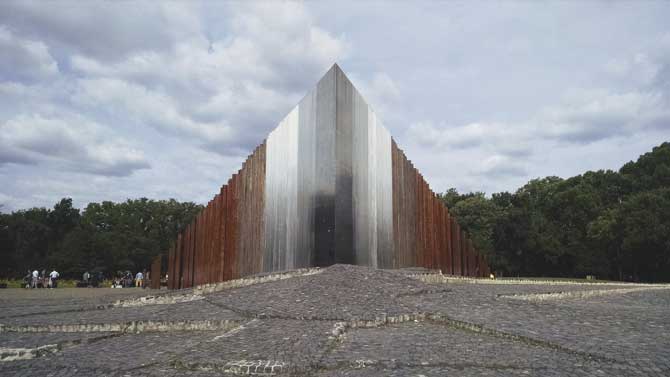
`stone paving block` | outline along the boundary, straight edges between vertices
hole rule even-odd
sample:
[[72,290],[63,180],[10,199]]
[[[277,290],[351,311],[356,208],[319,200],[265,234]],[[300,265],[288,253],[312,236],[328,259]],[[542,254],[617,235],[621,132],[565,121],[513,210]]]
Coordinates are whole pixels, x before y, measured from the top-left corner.
[[79,343],[86,343],[107,337],[109,333],[99,333],[95,332],[91,333],[26,333],[0,332],[0,348],[33,348],[45,345],[57,344],[72,345]]
[[117,307],[74,312],[33,315],[0,319],[0,324],[15,326],[69,324],[90,324],[123,323],[134,321],[174,321],[207,320],[213,319],[220,320],[228,319],[233,320],[242,320],[242,317],[229,310],[223,309],[203,300],[199,302],[190,302],[171,305],[150,305],[135,307]]
[[263,317],[296,318],[332,320],[358,319],[374,319],[379,316],[410,313],[416,310],[414,306],[404,304],[398,297],[415,294],[420,294],[428,290],[444,290],[444,288],[433,287],[394,271],[376,270],[357,266],[335,265],[316,275],[298,277],[268,284],[260,284],[229,291],[220,292],[207,296],[212,302],[229,307],[234,307],[245,311],[252,315]]
[[[329,321],[265,320],[254,319],[231,332],[219,335],[211,334],[179,356],[179,361],[186,370],[204,366],[222,371],[229,369],[231,365],[246,364],[242,361],[263,361],[262,365],[276,365],[275,370],[279,370],[296,372],[308,370],[310,366],[316,364],[334,341],[332,337],[332,330],[335,322]],[[264,367],[259,369],[271,371],[271,367]]]

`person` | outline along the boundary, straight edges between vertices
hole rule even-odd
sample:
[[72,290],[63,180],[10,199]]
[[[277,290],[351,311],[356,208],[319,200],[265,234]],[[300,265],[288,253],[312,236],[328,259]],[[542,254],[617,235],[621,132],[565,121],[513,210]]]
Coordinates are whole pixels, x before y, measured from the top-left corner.
[[27,270],[27,275],[24,276],[24,287],[26,288],[31,288],[32,274],[30,270]]
[[33,288],[37,288],[39,279],[39,274],[38,270],[34,270],[32,273],[31,287]]
[[87,271],[83,274],[82,279],[82,280],[87,286],[89,283],[90,277],[90,273]]
[[142,272],[138,272],[135,277],[135,286],[138,287],[142,287],[143,283],[143,280],[144,276]]
[[50,279],[50,283],[51,287],[49,288],[57,288],[57,280],[59,276],[59,273],[55,270],[53,270],[49,275]]

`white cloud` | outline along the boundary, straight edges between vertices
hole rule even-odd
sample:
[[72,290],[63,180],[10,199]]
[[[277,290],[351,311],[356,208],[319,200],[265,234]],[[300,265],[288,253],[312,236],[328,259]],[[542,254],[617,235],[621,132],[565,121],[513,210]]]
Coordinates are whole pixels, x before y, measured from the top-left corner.
[[202,36],[177,41],[172,48],[159,51],[139,51],[128,54],[125,59],[109,62],[79,54],[71,57],[71,66],[75,73],[82,76],[73,99],[77,104],[95,108],[104,108],[116,112],[126,112],[135,120],[168,134],[190,137],[205,148],[225,154],[246,152],[258,144],[315,81],[337,58],[345,56],[348,47],[344,41],[313,25],[313,20],[301,4],[252,3],[233,10],[230,22],[230,32],[218,39],[209,39]]
[[[52,204],[63,195],[74,196],[76,203],[102,199],[117,200],[140,196],[206,201],[335,61],[340,64],[436,191],[447,189],[496,191],[515,188],[534,176],[578,174],[587,168],[611,168],[667,139],[670,78],[670,32],[664,17],[670,6],[652,2],[636,8],[590,4],[556,4],[547,9],[530,4],[473,4],[465,8],[447,3],[416,5],[395,3],[380,7],[372,3],[312,3],[282,2],[219,3],[136,3],[97,1],[53,5],[39,1],[0,1],[0,126],[8,131],[0,135],[0,180],[13,208]],[[600,23],[590,23],[595,13]]]
[[48,48],[43,42],[19,37],[13,33],[5,26],[0,24],[0,62],[0,81],[33,81],[43,79],[47,79],[58,74],[59,70],[58,65],[51,55]]
[[66,169],[104,175],[121,176],[132,174],[135,170],[144,169],[149,167],[141,151],[130,146],[128,142],[119,138],[111,138],[110,133],[102,129],[102,126],[76,116],[71,116],[67,119],[46,118],[39,115],[20,115],[0,125],[0,146],[2,150],[9,151],[8,156],[0,156],[0,163],[28,163],[32,164],[51,163]]
[[612,93],[602,90],[582,90],[574,91],[567,96],[567,101],[560,105],[545,109],[533,120],[541,130],[540,136],[554,138],[565,141],[582,143],[586,143],[619,135],[627,135],[651,127],[670,127],[670,108],[664,94],[656,91],[643,92],[637,91],[622,93]]
[[129,117],[150,126],[156,127],[164,132],[181,136],[190,136],[214,142],[225,142],[230,140],[231,129],[222,124],[216,124],[196,122],[180,113],[178,103],[172,96],[156,91],[151,91],[142,86],[117,79],[100,78],[96,79],[80,79],[72,101],[76,103],[115,113],[126,112]]
[[479,148],[488,150],[496,153],[514,156],[524,156],[530,153],[531,140],[527,126],[501,123],[473,123],[460,126],[450,126],[443,124],[437,125],[431,122],[418,122],[409,126],[404,135],[404,139],[421,146],[441,150],[449,149],[453,150]]
[[384,120],[393,121],[397,106],[402,100],[402,92],[397,82],[386,73],[377,71],[373,73],[369,79],[363,78],[358,74],[354,72],[348,76],[351,81],[368,103],[375,111],[379,117]]
[[170,48],[178,41],[201,33],[199,7],[183,3],[172,2],[155,4],[149,3],[129,3],[94,0],[83,2],[47,5],[39,1],[18,1],[8,0],[0,3],[0,23],[5,24],[31,38],[40,39],[51,46],[55,46],[67,54],[80,53],[107,60],[121,59],[130,53],[147,50],[159,51]]
[[509,156],[503,155],[492,155],[483,160],[479,167],[473,172],[476,174],[495,177],[506,176],[526,176],[528,173],[524,163],[520,160],[514,159]]

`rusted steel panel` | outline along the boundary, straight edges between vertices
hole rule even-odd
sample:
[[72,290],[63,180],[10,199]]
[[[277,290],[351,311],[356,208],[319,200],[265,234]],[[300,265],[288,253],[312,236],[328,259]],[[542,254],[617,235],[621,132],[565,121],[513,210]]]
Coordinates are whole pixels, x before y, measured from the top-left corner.
[[181,286],[183,288],[187,288],[192,286],[192,278],[194,269],[192,264],[193,260],[192,256],[194,252],[195,237],[195,233],[197,226],[197,215],[193,221],[190,225],[189,230],[187,237],[184,243],[183,258],[183,278]]
[[197,247],[194,260],[194,264],[195,268],[194,273],[194,281],[193,285],[195,286],[203,283],[203,271],[202,271],[206,239],[205,240],[206,224],[205,218],[206,206],[198,217],[198,222],[197,226],[198,230],[197,239]]
[[393,236],[394,250],[393,267],[398,268],[401,262],[402,258],[401,256],[403,251],[401,247],[400,230],[401,222],[400,217],[401,211],[400,207],[402,191],[402,166],[400,160],[398,148],[394,140],[391,140],[391,147],[392,169],[392,192],[393,214]]
[[446,246],[447,250],[446,251],[446,262],[445,273],[449,274],[453,274],[453,257],[452,246],[451,215],[445,205],[446,217],[445,224]]
[[209,273],[209,266],[211,262],[210,257],[210,248],[211,244],[210,239],[211,212],[211,211],[211,200],[206,207],[203,216],[203,234],[203,249],[201,263],[201,267],[202,275],[200,279],[200,284],[208,283]]
[[200,253],[202,246],[202,231],[203,227],[202,220],[202,211],[196,217],[195,223],[195,227],[193,237],[193,250],[191,250],[190,267],[190,276],[189,287],[196,286],[199,282],[199,271]]
[[161,266],[162,255],[157,255],[153,260],[151,265],[150,278],[150,289],[160,289]]
[[424,214],[424,209],[423,198],[424,194],[423,190],[422,179],[418,173],[416,177],[417,201],[417,232],[416,230],[417,238],[416,248],[417,262],[417,266],[425,267],[425,250],[424,221],[425,223]]
[[468,276],[467,253],[467,242],[468,240],[466,232],[462,229],[460,229],[460,235],[461,257],[461,275],[464,276]]
[[265,144],[262,144],[248,157],[239,173],[239,181],[238,192],[239,202],[237,206],[238,211],[237,232],[238,236],[236,245],[238,260],[237,271],[240,277],[257,273],[262,271],[263,245],[261,241],[263,233],[263,210],[264,194],[262,190],[265,174],[264,170],[265,166],[264,159]]
[[446,267],[446,252],[445,229],[445,225],[446,209],[439,200],[438,198],[435,198],[435,205],[437,209],[438,213],[438,221],[436,225],[436,229],[438,236],[439,245],[438,250],[438,267],[440,271],[444,271]]
[[472,242],[472,238],[468,239],[468,254],[470,254],[470,265],[468,268],[468,272],[471,274],[468,276],[477,276],[478,273],[476,269],[477,265],[477,256],[475,252],[475,248]]
[[424,195],[425,215],[425,235],[426,251],[427,268],[433,268],[433,236],[432,227],[433,223],[432,214],[432,204],[431,200],[432,196],[432,193],[427,183],[424,178],[423,182],[425,197]]
[[256,271],[263,271],[264,261],[265,240],[263,236],[265,233],[265,221],[264,210],[266,205],[265,198],[266,157],[267,153],[266,150],[267,148],[265,140],[259,149],[258,160],[259,158],[259,166],[257,180],[257,190],[255,190],[255,198],[254,200],[257,204],[257,215],[258,219],[256,233],[258,236],[256,240],[256,250],[258,256],[256,260]]
[[179,289],[184,287],[183,277],[187,270],[184,259],[183,238],[181,234],[177,238],[175,253],[175,288]]
[[463,249],[463,276],[471,276],[470,266],[471,264],[471,257],[469,247],[469,237],[467,233],[468,232],[463,231],[462,234],[463,243],[462,241]]
[[434,263],[434,268],[441,270],[442,266],[442,262],[441,258],[442,252],[442,244],[441,240],[442,234],[441,230],[442,218],[441,207],[439,207],[436,195],[433,193],[431,200],[433,211],[433,223],[434,251],[433,259]]
[[472,240],[473,239],[469,239],[468,242],[468,251],[470,260],[469,269],[469,276],[473,277],[477,276],[476,265],[476,255]]
[[223,281],[224,279],[225,264],[226,252],[226,229],[228,222],[229,211],[228,210],[228,186],[224,185],[221,189],[221,225],[219,229],[219,259],[218,266],[219,268],[217,278],[218,281]]
[[210,262],[210,273],[209,278],[210,282],[214,282],[221,281],[218,278],[219,261],[220,251],[220,236],[219,238],[221,214],[220,202],[221,196],[219,192],[215,197],[213,201],[213,212],[212,235],[212,258]]
[[228,219],[227,230],[226,252],[224,264],[225,272],[224,280],[230,280],[238,276],[235,270],[236,266],[236,243],[237,207],[237,173],[229,180],[228,205],[230,212]]
[[208,272],[209,252],[209,218],[210,208],[211,202],[209,202],[205,208],[202,214],[202,226],[203,230],[202,235],[202,248],[199,260],[199,269],[198,284],[202,284],[207,283]]
[[214,280],[213,276],[214,270],[215,236],[214,238],[215,220],[215,209],[216,195],[212,200],[209,205],[207,221],[207,243],[208,247],[207,250],[206,273],[206,282],[211,284]]
[[201,267],[202,275],[200,280],[200,284],[208,283],[208,266],[210,261],[209,258],[210,237],[209,233],[211,206],[211,202],[209,202],[203,215],[203,246],[201,263]]
[[429,268],[434,268],[434,234],[433,227],[434,223],[433,212],[432,197],[432,193],[427,184],[424,180],[424,188],[426,195],[425,199],[426,211],[426,232],[427,256],[428,261],[427,266]]
[[461,235],[460,231],[460,227],[454,217],[451,218],[452,234],[452,241],[453,263],[453,270],[454,275],[462,275],[461,262],[461,244],[460,239]]
[[168,252],[167,256],[168,262],[168,267],[167,271],[168,279],[167,284],[168,282],[168,289],[175,289],[174,280],[175,282],[175,277],[174,272],[175,266],[174,255],[175,257],[174,247],[175,246],[171,245]]
[[183,236],[179,239],[178,244],[179,288],[183,288],[190,287],[189,281],[191,269],[190,264],[190,254],[192,238],[192,231],[194,228],[194,223],[188,224],[188,226]]
[[422,236],[424,247],[424,267],[431,268],[431,251],[430,238],[429,197],[430,194],[425,180],[421,175],[422,199],[422,204],[423,212],[422,219],[423,223],[422,230]]
[[419,179],[417,172],[401,150],[392,141],[392,163],[393,207],[394,251],[395,259],[394,268],[422,265],[418,261],[423,259],[420,255],[422,249],[420,243],[423,239],[420,235],[419,230],[421,226],[420,219],[422,204],[420,200]]
[[210,245],[208,267],[208,282],[211,283],[216,282],[216,268],[217,252],[218,212],[218,193],[213,199],[211,203],[211,212],[209,228],[209,233]]
[[191,224],[189,233],[185,243],[183,260],[184,265],[183,270],[184,268],[183,280],[181,286],[184,288],[192,287],[194,271],[193,261],[193,257],[195,249],[195,245],[196,239],[195,235],[197,226],[197,215],[192,224]]
[[444,228],[444,208],[442,204],[436,195],[433,195],[433,200],[434,210],[436,214],[436,221],[434,227],[436,242],[436,247],[435,262],[436,268],[442,271],[444,267],[444,239],[443,241],[444,232],[443,234]]

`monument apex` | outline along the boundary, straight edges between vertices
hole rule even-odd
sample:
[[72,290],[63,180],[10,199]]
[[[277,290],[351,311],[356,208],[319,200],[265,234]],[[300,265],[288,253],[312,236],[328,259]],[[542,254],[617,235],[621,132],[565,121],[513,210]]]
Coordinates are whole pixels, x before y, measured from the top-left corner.
[[468,237],[394,141],[373,110],[336,63],[316,85],[253,152],[192,223],[181,232],[168,254],[169,288],[180,288],[233,279],[258,273],[318,266],[323,267],[338,263],[362,265],[378,268],[426,267],[457,275],[476,276],[489,275],[486,259],[475,251]]

